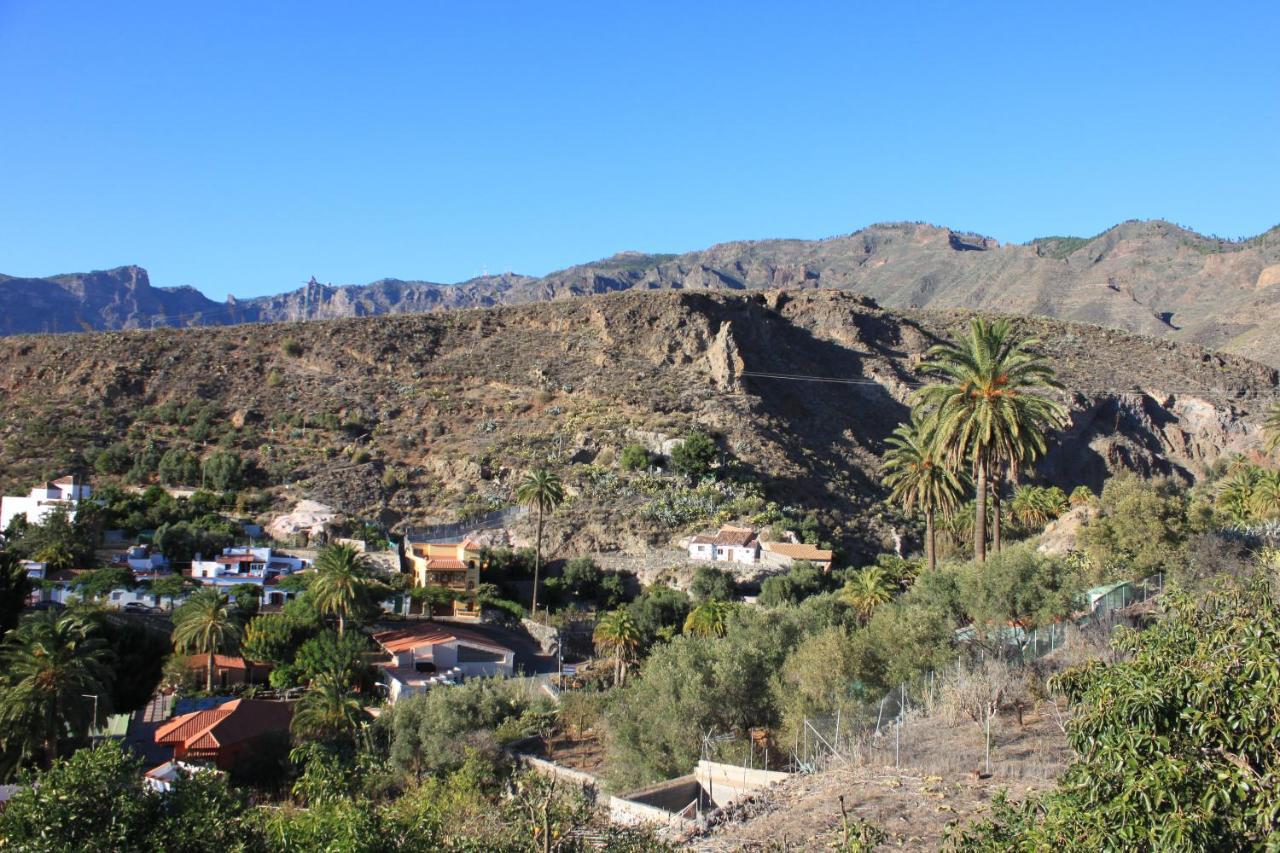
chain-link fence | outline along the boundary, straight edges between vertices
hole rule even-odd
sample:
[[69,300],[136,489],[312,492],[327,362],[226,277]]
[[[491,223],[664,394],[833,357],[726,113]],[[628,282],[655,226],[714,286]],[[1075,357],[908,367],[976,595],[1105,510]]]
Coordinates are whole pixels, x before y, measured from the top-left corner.
[[[1069,648],[1100,647],[1116,625],[1135,623],[1141,616],[1133,608],[1158,596],[1164,589],[1163,574],[1139,581],[1118,583],[1090,590],[1087,611],[1073,620],[1064,620],[1026,630],[1016,625],[980,639],[971,630],[954,664],[902,683],[875,701],[844,703],[834,716],[804,718],[788,744],[780,744],[789,754],[786,767],[793,772],[810,772],[835,766],[869,765],[912,768],[931,773],[984,772],[1007,778],[1056,778],[1069,759],[1061,738],[1061,719],[1041,720],[1043,725],[999,731],[1001,712],[1015,711],[1021,724],[1024,711],[1032,708],[1028,696],[1041,690],[1046,668],[1037,662],[1054,652]],[[1057,706],[1048,702],[1046,714],[1057,714]]]

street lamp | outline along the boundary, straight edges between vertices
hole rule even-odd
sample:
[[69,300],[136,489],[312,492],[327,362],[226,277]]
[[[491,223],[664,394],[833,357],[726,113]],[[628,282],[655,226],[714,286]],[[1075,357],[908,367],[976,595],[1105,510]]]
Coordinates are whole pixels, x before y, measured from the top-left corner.
[[98,710],[99,694],[81,694],[81,698],[89,698],[93,699],[93,718],[90,735],[92,739],[92,729],[96,729],[98,726]]

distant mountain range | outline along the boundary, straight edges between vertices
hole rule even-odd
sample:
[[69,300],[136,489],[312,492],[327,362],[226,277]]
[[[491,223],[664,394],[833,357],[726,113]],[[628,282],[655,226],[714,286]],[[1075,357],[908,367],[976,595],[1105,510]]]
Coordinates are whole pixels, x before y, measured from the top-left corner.
[[1023,244],[1001,244],[991,238],[918,223],[881,224],[827,240],[770,240],[727,243],[680,255],[624,253],[536,278],[512,274],[482,277],[455,284],[386,279],[363,285],[311,284],[279,295],[217,303],[191,287],[152,287],[145,270],[137,266],[37,279],[0,276],[0,334],[88,331],[334,318],[534,302],[625,290],[750,290],[828,288],[865,293],[887,307],[963,308],[1054,317],[1190,342],[1280,365],[1280,226],[1247,240],[1231,241],[1205,236],[1161,220],[1124,222],[1092,238],[1046,237]]

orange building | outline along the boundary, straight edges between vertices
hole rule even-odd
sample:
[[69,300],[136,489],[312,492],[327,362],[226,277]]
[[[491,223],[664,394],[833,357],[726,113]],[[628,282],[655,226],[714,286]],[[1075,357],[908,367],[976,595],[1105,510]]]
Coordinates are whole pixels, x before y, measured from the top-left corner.
[[481,545],[469,539],[454,543],[409,543],[407,557],[412,568],[415,586],[426,588],[442,588],[455,596],[450,613],[444,614],[464,618],[479,618],[480,611],[476,596],[480,581],[481,561]]
[[224,770],[230,770],[265,738],[272,736],[288,736],[293,710],[291,703],[261,700],[237,699],[212,708],[179,716],[160,726],[154,734],[155,743],[174,747],[174,760],[207,761]]

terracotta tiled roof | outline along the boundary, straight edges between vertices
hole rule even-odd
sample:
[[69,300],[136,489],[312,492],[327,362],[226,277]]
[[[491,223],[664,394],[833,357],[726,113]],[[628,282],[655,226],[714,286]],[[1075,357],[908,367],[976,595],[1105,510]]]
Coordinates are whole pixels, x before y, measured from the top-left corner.
[[465,538],[460,544],[464,550],[480,550],[481,545],[470,538]]
[[413,626],[374,634],[373,639],[382,647],[393,654],[417,648],[455,641],[460,641],[467,644],[507,653],[511,650],[481,634],[457,626],[431,622],[425,622]]
[[739,547],[747,547],[757,536],[753,528],[726,526],[721,528],[714,538],[714,544],[719,545]]
[[[214,654],[214,665],[216,669],[243,670],[247,667],[244,657]],[[207,655],[189,655],[186,662],[187,668],[207,668],[208,660]]]
[[154,734],[155,742],[161,744],[183,744],[186,749],[213,750],[258,737],[269,732],[287,731],[292,718],[293,709],[289,703],[272,701],[237,699],[217,707],[180,716],[159,727]]
[[834,553],[830,550],[820,549],[812,545],[780,542],[762,542],[761,547],[766,551],[779,554],[795,560],[804,560],[816,562],[831,562]]
[[452,570],[467,569],[467,564],[462,561],[456,559],[440,558],[431,558],[426,561],[426,568],[429,570]]
[[707,534],[697,534],[692,537],[690,541],[691,544],[714,544],[716,539],[715,535]]

